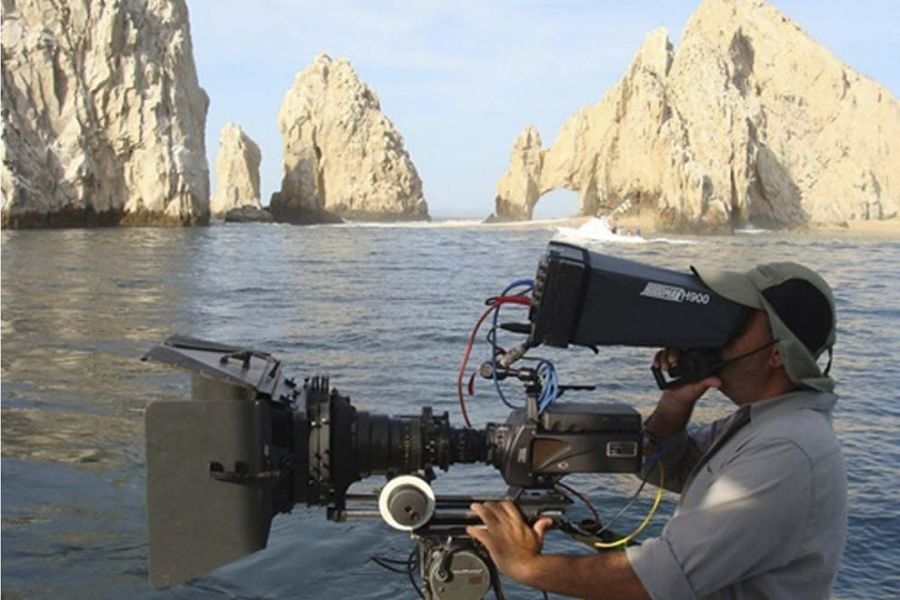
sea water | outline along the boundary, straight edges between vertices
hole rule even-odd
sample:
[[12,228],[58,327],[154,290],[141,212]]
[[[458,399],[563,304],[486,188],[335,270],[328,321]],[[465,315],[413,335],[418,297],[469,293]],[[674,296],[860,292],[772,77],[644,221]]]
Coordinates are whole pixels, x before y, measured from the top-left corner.
[[[538,260],[553,236],[623,257],[683,270],[694,264],[742,270],[758,262],[791,259],[820,271],[835,288],[840,323],[833,372],[841,384],[834,424],[846,452],[849,482],[850,535],[835,592],[839,598],[898,597],[900,464],[900,366],[900,240],[760,232],[723,237],[622,236],[592,222],[580,230],[553,222],[509,226],[454,222],[429,224],[316,226],[224,225],[192,229],[116,229],[2,231],[2,582],[4,598],[413,598],[406,576],[387,573],[368,559],[374,554],[405,558],[411,548],[409,538],[379,522],[326,523],[324,510],[301,508],[275,519],[268,548],[185,586],[159,593],[148,586],[144,493],[143,411],[150,401],[185,397],[190,392],[185,374],[138,360],[150,348],[175,332],[267,350],[283,360],[289,375],[325,373],[356,405],[381,414],[414,414],[425,404],[461,423],[454,381],[467,337],[486,300],[515,279],[533,276]],[[649,368],[651,349],[604,348],[598,353],[574,349],[540,352],[555,362],[563,383],[591,383],[598,387],[578,400],[622,400],[649,414],[657,396]],[[572,477],[572,483],[592,497],[603,515],[614,515],[636,488],[636,480],[625,476]],[[440,493],[476,493],[504,489],[498,474],[488,467],[468,466],[441,473],[435,484]],[[468,409],[475,425],[504,419],[507,411],[487,382],[478,381]],[[713,393],[698,406],[696,420],[719,418],[733,409],[726,399]],[[652,496],[647,491],[619,526],[627,531],[642,519]],[[658,532],[676,504],[669,495],[648,534]],[[547,546],[554,551],[583,551],[551,532]],[[538,592],[507,584],[509,598],[538,598]],[[487,343],[480,342],[473,357],[476,364],[488,357]],[[522,320],[520,309],[509,307],[501,320]],[[353,488],[364,492],[380,484],[375,478]],[[519,402],[520,390],[508,383],[506,396]]]

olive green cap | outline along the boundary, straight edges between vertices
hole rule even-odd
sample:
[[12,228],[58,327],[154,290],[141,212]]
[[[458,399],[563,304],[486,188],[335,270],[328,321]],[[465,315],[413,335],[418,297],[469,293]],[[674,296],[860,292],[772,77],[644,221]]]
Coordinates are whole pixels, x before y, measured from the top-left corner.
[[[692,268],[696,275],[715,293],[738,304],[766,311],[774,338],[776,338],[786,372],[790,380],[800,386],[822,391],[831,391],[836,383],[828,374],[831,362],[831,353],[836,337],[835,329],[836,325],[834,296],[830,287],[824,279],[812,270],[793,262],[777,262],[760,265],[744,273],[729,271]],[[798,322],[809,322],[817,314],[821,317],[814,326],[818,329],[815,346],[811,350],[785,322],[789,322],[796,328]],[[795,297],[786,298],[780,286],[787,282],[806,282],[815,290],[801,284],[800,294],[806,298],[796,298],[796,287],[792,288]],[[824,370],[820,369],[817,360],[827,349],[829,353],[828,364]],[[818,313],[814,310],[813,303],[820,307]],[[815,291],[819,292],[822,298],[815,298]],[[810,311],[804,310],[809,305]]]

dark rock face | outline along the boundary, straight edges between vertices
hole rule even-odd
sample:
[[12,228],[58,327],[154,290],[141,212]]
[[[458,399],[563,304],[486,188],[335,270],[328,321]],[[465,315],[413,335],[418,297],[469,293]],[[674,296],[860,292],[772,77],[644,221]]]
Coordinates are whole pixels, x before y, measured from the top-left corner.
[[91,207],[81,208],[64,207],[59,210],[47,213],[33,211],[12,213],[5,210],[0,217],[0,225],[5,229],[64,228],[114,227],[119,226],[157,226],[168,227],[209,225],[209,215],[174,217],[159,213],[143,210],[128,212],[121,209],[113,209],[98,212]]
[[339,223],[344,222],[340,217],[326,210],[295,205],[282,201],[280,192],[276,192],[272,196],[269,208],[275,222],[286,223],[300,225],[316,224]]
[[273,222],[273,217],[271,213],[264,208],[258,208],[251,206],[242,206],[228,211],[224,216],[225,222],[238,223],[265,222]]

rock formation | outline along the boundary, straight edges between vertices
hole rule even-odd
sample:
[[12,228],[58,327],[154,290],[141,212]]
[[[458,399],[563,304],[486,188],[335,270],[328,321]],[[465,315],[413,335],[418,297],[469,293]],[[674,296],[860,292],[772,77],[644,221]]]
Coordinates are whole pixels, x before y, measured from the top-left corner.
[[197,224],[208,220],[209,181],[203,134],[209,98],[199,86],[193,58],[187,10],[183,0],[121,0],[113,2],[88,2],[77,0],[3,0],[2,53],[2,226],[6,227],[107,225],[124,224]]
[[219,151],[216,161],[216,189],[210,201],[210,208],[212,216],[221,217],[233,209],[246,206],[261,209],[260,196],[260,173],[261,153],[257,144],[234,123],[226,123],[219,136]]
[[272,195],[270,210],[278,221],[304,223],[337,221],[343,218],[370,220],[411,220],[428,218],[427,205],[423,197],[421,180],[403,145],[402,138],[388,118],[382,113],[375,93],[359,79],[347,60],[336,61],[321,53],[311,65],[297,75],[281,106],[279,122],[283,140],[283,177],[281,190]]
[[534,127],[527,127],[517,138],[514,144],[509,168],[498,183],[495,215],[501,219],[510,220],[526,220],[531,219],[534,206],[541,194],[548,190],[541,190],[540,178],[543,170],[543,159],[545,152],[542,148],[541,137]]
[[497,182],[496,216],[504,219],[528,219],[540,195],[560,186],[579,192],[582,215],[606,214],[626,205],[631,212],[650,212],[661,230],[726,231],[749,224],[765,227],[790,227],[808,224],[836,224],[858,219],[896,218],[900,204],[900,104],[889,91],[839,61],[773,7],[760,0],[705,0],[686,25],[676,52],[663,28],[649,33],[626,73],[596,106],[580,110],[565,123],[551,149],[541,149],[538,133],[529,127],[516,140],[508,172]]
[[274,220],[272,214],[265,208],[248,205],[233,208],[224,213],[223,217],[225,222],[239,223],[258,222],[271,222]]

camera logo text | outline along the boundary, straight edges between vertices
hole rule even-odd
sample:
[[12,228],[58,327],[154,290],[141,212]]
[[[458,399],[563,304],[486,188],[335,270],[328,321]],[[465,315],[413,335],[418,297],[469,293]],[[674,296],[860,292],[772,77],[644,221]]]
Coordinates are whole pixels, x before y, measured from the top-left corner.
[[679,303],[688,302],[705,305],[709,303],[710,299],[710,295],[705,293],[685,289],[680,287],[667,285],[654,282],[648,282],[643,290],[640,294],[642,296]]

